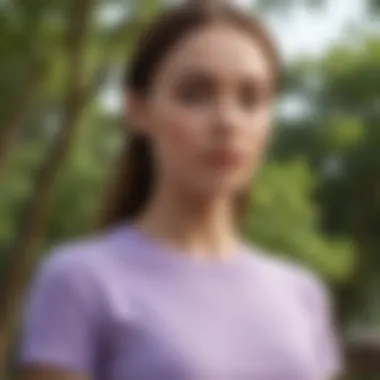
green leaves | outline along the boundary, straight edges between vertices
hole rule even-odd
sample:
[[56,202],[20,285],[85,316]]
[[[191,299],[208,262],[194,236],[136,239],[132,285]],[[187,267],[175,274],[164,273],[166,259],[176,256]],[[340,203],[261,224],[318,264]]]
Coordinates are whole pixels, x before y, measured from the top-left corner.
[[264,169],[258,181],[253,185],[251,207],[248,211],[248,216],[246,226],[246,234],[251,240],[269,250],[298,260],[306,265],[315,269],[322,275],[330,280],[337,281],[346,281],[352,272],[355,254],[351,241],[331,239],[324,235],[319,225],[319,210],[312,197],[315,186],[316,179],[305,160],[299,159],[293,162],[283,163],[269,163]]
[[325,139],[327,144],[326,145],[327,150],[337,153],[345,153],[348,149],[353,149],[362,142],[366,133],[366,127],[360,117],[353,115],[342,114],[340,115],[332,116],[328,118],[323,126]]

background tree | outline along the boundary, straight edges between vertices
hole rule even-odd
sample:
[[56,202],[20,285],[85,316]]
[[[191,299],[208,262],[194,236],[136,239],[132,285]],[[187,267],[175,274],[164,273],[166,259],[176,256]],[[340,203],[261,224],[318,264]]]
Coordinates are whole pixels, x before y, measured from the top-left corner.
[[[119,109],[111,110],[105,106],[105,94],[117,87],[124,64],[139,33],[166,1],[153,0],[5,0],[0,2],[0,138],[0,278],[2,286],[0,300],[0,364],[4,365],[12,338],[12,327],[18,325],[20,304],[29,275],[38,259],[55,244],[92,231],[99,207],[99,201],[110,170],[121,146],[123,123]],[[252,198],[245,228],[247,238],[272,253],[292,258],[319,273],[331,287],[335,295],[344,331],[348,333],[356,326],[380,326],[379,270],[380,182],[380,111],[380,36],[367,27],[378,16],[379,0],[368,0],[367,23],[359,26],[347,41],[329,51],[319,59],[303,59],[288,65],[282,100],[295,99],[301,112],[291,117],[279,113],[276,138],[266,164],[252,186]],[[313,7],[324,5],[324,0],[260,0],[251,3],[267,16],[273,16],[279,20],[289,16],[293,8],[302,4]],[[370,380],[369,376],[361,374],[360,380]]]

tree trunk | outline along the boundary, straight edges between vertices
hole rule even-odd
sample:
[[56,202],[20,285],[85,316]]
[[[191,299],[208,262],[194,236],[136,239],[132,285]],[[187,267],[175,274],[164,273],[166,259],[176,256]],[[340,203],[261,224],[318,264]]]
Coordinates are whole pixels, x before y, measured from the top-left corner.
[[16,246],[10,257],[9,267],[5,276],[5,283],[0,296],[0,374],[6,370],[7,356],[13,334],[13,327],[15,314],[18,310],[26,279],[35,258],[37,252],[44,238],[49,210],[48,206],[58,172],[63,163],[71,145],[77,121],[85,102],[85,92],[82,84],[83,70],[83,49],[90,18],[93,0],[73,0],[71,11],[68,16],[67,42],[67,55],[68,59],[67,76],[67,85],[64,103],[62,126],[44,164],[37,175],[34,194],[31,199]]
[[23,126],[29,115],[37,93],[38,93],[45,69],[41,63],[36,63],[31,69],[27,80],[24,87],[22,88],[22,92],[15,108],[14,112],[9,121],[7,126],[2,127],[2,132],[0,136],[0,174],[5,168],[7,164],[9,154],[17,141],[22,131]]

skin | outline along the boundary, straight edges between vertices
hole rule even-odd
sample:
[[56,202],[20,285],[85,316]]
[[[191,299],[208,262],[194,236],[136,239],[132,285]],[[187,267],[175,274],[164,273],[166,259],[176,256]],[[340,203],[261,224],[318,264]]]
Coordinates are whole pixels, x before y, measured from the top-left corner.
[[[145,211],[136,222],[147,233],[162,241],[169,246],[179,248],[193,259],[210,260],[228,259],[239,239],[233,216],[233,206],[235,194],[248,185],[253,175],[257,170],[265,153],[271,130],[272,97],[271,90],[272,81],[270,65],[260,46],[252,36],[227,25],[213,25],[189,34],[175,49],[168,53],[156,73],[148,96],[143,97],[138,94],[129,94],[128,105],[128,117],[136,127],[135,132],[147,135],[153,144],[158,173],[158,180],[151,199]],[[85,380],[90,378],[83,374],[41,366],[24,369],[18,379],[25,380]],[[225,154],[233,157],[226,160]]]

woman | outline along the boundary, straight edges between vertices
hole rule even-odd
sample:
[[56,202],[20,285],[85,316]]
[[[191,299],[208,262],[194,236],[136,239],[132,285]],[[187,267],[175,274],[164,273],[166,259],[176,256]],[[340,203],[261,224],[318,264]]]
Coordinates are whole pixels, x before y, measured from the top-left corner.
[[263,26],[256,20],[227,5],[207,5],[200,3],[171,9],[159,18],[143,37],[127,70],[128,116],[132,129],[115,185],[107,201],[107,226],[114,226],[96,237],[61,247],[41,266],[30,294],[21,355],[23,379],[54,380],[114,379],[153,380],[332,380],[338,372],[338,353],[323,287],[311,274],[289,263],[282,262],[245,245],[239,230],[245,198],[252,176],[256,172],[265,153],[272,129],[271,118],[279,72],[279,63],[275,49]]

